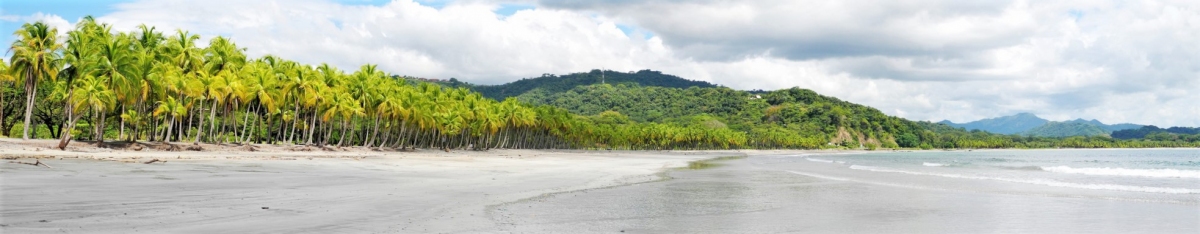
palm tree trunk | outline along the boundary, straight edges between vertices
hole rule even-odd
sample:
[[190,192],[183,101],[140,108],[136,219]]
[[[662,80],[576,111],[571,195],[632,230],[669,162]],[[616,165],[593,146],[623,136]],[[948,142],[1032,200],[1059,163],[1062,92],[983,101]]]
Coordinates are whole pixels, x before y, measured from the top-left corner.
[[346,136],[346,131],[348,127],[349,119],[345,120],[344,120],[342,125],[342,129],[337,146],[338,147],[342,147]]
[[[69,143],[71,139],[71,133],[75,126],[81,115],[74,115],[74,105],[70,105],[69,102],[73,97],[73,87],[70,87],[68,93],[66,100],[68,100],[68,104],[64,108],[64,113],[67,117],[67,126],[61,130],[63,131],[58,148],[65,151],[65,148]],[[0,99],[1,101],[3,95],[0,95]],[[0,111],[0,116],[2,116],[2,111]],[[0,117],[0,120],[3,120],[3,117]],[[4,102],[0,101],[0,104]],[[2,110],[1,106],[0,110]]]
[[164,139],[165,142],[170,142],[171,140],[170,136],[171,137],[174,124],[174,116],[172,115],[168,115],[169,120],[167,124],[167,128]]
[[378,133],[379,125],[379,121],[381,114],[377,113],[374,122],[374,129],[372,132],[372,134],[368,135],[367,139],[364,144],[364,146],[369,147],[373,146],[373,136],[376,136]]
[[[125,120],[123,117],[120,122],[120,128],[119,132],[118,141],[121,139],[125,138]],[[125,105],[121,105],[121,113],[124,113],[126,108]]]
[[[72,137],[71,133],[76,124],[82,115],[76,115],[68,114],[68,120],[67,127],[62,130],[63,132],[59,143],[57,147],[58,148],[65,151],[65,147],[70,143]],[[69,104],[67,108],[71,108]]]
[[26,72],[26,84],[25,89],[27,93],[27,99],[26,103],[24,123],[23,128],[23,140],[29,140],[30,130],[34,128],[30,126],[33,106],[35,96],[37,92],[36,87],[36,79],[33,75],[32,70]]
[[290,144],[294,144],[293,137],[295,136],[296,126],[296,121],[300,120],[299,106],[301,105],[297,104],[294,106],[293,119],[291,123],[291,129],[289,134],[288,135],[287,140]]
[[315,110],[311,115],[312,117],[310,118],[312,123],[307,125],[308,129],[307,139],[305,144],[308,145],[312,145],[313,141],[313,135],[316,128],[316,115]]
[[[198,143],[200,142],[204,132],[204,123],[205,119],[203,116],[199,118],[200,120],[199,124],[197,126],[197,130],[196,135],[194,141],[194,143]],[[201,103],[201,111],[203,110],[202,107],[203,106]],[[214,100],[214,104],[215,106],[215,102]]]
[[[253,105],[247,105],[246,109],[242,124],[243,126],[242,131],[239,133],[234,132],[238,136],[234,139],[238,142],[244,142],[243,137],[247,131],[250,125],[249,123],[250,119],[249,117],[251,112],[253,108]],[[235,130],[236,132],[236,127]]]

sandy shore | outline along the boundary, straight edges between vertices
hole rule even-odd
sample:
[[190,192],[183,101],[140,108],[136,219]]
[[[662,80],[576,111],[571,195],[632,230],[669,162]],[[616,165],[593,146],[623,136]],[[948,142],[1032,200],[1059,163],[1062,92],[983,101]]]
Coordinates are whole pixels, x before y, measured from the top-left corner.
[[[500,230],[488,207],[555,193],[660,180],[658,173],[671,168],[686,166],[686,162],[730,155],[790,153],[786,151],[708,151],[704,152],[491,150],[485,152],[424,150],[413,152],[379,151],[357,148],[335,149],[308,149],[298,146],[271,146],[203,145],[203,151],[173,151],[192,144],[180,144],[176,147],[145,145],[114,149],[76,143],[67,151],[48,149],[54,141],[25,141],[0,139],[0,154],[6,159],[0,166],[0,232],[9,233],[329,233],[493,232]],[[52,168],[13,163],[41,161]],[[144,164],[157,158],[160,162]]]

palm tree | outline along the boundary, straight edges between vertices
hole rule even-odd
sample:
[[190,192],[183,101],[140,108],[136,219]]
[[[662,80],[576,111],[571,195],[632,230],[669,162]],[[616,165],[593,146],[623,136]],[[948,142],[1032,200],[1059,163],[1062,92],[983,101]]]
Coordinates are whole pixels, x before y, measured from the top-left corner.
[[[78,87],[75,88],[75,93],[69,101],[69,103],[72,107],[73,112],[63,133],[58,148],[64,151],[71,138],[71,133],[80,117],[82,117],[84,112],[90,112],[94,119],[98,117],[99,113],[111,108],[116,101],[115,95],[113,91],[108,89],[104,80],[90,75],[87,75],[78,82]],[[98,134],[103,134],[97,130],[93,135]],[[97,144],[103,143],[101,139]]]
[[[98,54],[95,72],[100,76],[107,80],[109,89],[114,91],[117,97],[117,101],[123,104],[127,104],[134,100],[127,97],[138,95],[130,92],[140,91],[131,87],[142,83],[134,79],[137,72],[136,71],[135,56],[130,49],[132,45],[133,36],[125,33],[117,34],[110,34],[111,26],[106,24],[101,25],[100,35],[93,35],[99,38]],[[107,117],[107,113],[101,113],[99,125],[102,132],[105,128],[105,124]],[[124,123],[122,120],[121,125],[121,136],[124,132]],[[103,135],[101,135],[101,142],[103,139]],[[121,105],[123,109],[125,105]]]
[[18,39],[12,43],[10,49],[13,54],[10,60],[12,73],[19,74],[18,78],[24,80],[26,96],[27,96],[23,129],[23,139],[28,140],[31,127],[31,118],[34,100],[36,95],[38,81],[45,79],[54,80],[61,66],[61,60],[59,52],[61,45],[57,40],[57,30],[40,21],[33,23],[26,23],[14,34]]
[[[15,81],[15,77],[11,74],[7,63],[0,62],[0,90],[1,90],[10,82]],[[2,91],[0,91],[0,106],[0,110],[3,110],[4,106],[7,104],[2,97],[4,96]],[[3,121],[5,119],[4,112],[0,111],[0,121]],[[10,133],[4,132],[5,133],[0,133],[0,135],[4,135],[6,136]]]
[[173,97],[167,97],[166,101],[160,101],[158,106],[153,113],[156,116],[163,115],[167,118],[163,121],[167,122],[167,129],[165,134],[164,141],[169,142],[173,127],[176,119],[187,114],[187,108]]

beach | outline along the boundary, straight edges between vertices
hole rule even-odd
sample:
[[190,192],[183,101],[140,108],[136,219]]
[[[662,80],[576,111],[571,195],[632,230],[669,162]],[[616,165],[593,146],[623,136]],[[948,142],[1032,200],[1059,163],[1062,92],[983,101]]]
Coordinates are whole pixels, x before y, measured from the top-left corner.
[[48,150],[35,141],[0,140],[4,163],[0,165],[0,231],[7,233],[588,233],[1063,233],[1194,233],[1200,230],[1200,188],[1194,183],[1200,174],[1196,149],[913,151],[637,151],[525,150],[447,151],[435,150],[393,151],[358,148],[321,148],[268,145],[200,145],[201,151],[163,151],[182,148],[152,144],[114,149],[81,144],[67,151]]
[[[1196,149],[1116,149],[1112,150],[1008,150],[887,152],[855,154],[833,154],[828,152],[787,155],[760,155],[734,160],[724,160],[703,169],[671,170],[669,180],[603,189],[556,194],[497,207],[496,212],[510,233],[927,233],[1200,233],[1200,186],[1194,176],[1200,154]],[[1061,171],[1060,167],[1094,168],[1086,174]]]
[[[68,152],[43,147],[54,142],[6,140],[0,141],[0,153],[6,158],[0,166],[0,231],[7,233],[352,233],[407,233],[494,232],[504,229],[488,211],[493,207],[556,193],[657,181],[666,169],[688,166],[688,162],[717,157],[744,154],[734,151],[707,152],[627,151],[555,151],[521,150],[458,151],[421,150],[410,152],[379,151],[357,148],[293,151],[293,146],[257,145],[255,151],[247,151],[245,146],[207,146],[209,151],[163,151],[147,148],[141,150],[96,148],[76,141]],[[14,163],[39,161],[50,167]]]

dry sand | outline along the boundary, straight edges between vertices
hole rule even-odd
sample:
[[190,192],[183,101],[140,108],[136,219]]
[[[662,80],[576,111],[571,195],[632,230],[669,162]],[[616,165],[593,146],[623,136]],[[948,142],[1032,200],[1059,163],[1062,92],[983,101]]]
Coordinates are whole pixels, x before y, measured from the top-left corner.
[[[496,232],[502,228],[490,212],[491,207],[549,194],[660,180],[660,172],[670,168],[686,166],[687,162],[723,156],[748,154],[743,151],[672,152],[658,151],[547,151],[525,150],[457,151],[449,152],[430,150],[410,152],[380,151],[358,148],[336,149],[317,149],[294,146],[272,146],[200,145],[204,151],[164,151],[185,149],[193,144],[161,145],[127,145],[112,149],[77,142],[67,151],[48,149],[55,141],[26,141],[3,139],[0,143],[0,153],[5,159],[0,166],[0,233],[427,233]],[[41,161],[52,168],[15,163]],[[785,151],[754,151],[749,154],[790,153]],[[155,159],[167,162],[143,163]]]

